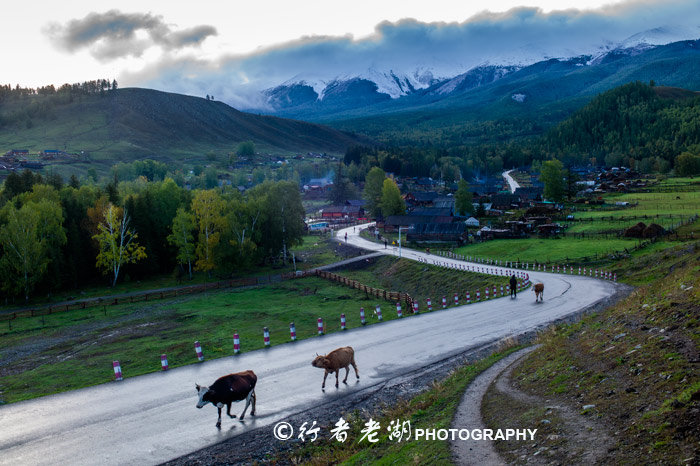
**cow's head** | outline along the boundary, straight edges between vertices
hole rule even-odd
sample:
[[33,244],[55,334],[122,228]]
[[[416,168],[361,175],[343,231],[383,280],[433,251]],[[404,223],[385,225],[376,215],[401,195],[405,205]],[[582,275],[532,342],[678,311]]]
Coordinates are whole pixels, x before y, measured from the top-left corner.
[[322,368],[326,368],[329,362],[327,357],[325,356],[321,356],[317,354],[315,358],[312,362],[311,364],[313,367]]
[[203,387],[197,384],[196,383],[196,388],[199,398],[199,400],[196,406],[197,408],[201,408],[211,401],[208,396],[210,391],[208,387]]

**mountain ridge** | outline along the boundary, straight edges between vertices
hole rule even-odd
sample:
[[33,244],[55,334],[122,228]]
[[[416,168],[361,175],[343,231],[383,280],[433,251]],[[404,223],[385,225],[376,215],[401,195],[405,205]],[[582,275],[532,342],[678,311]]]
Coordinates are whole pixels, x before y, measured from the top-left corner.
[[[589,53],[572,56],[546,57],[540,60],[519,60],[512,59],[488,60],[461,73],[452,76],[438,77],[427,68],[422,68],[421,72],[431,76],[431,80],[418,81],[409,79],[410,71],[399,72],[390,68],[385,72],[374,69],[352,75],[347,74],[327,80],[314,79],[308,75],[300,80],[290,79],[280,86],[267,89],[263,92],[270,108],[255,110],[267,114],[303,118],[310,121],[327,122],[361,116],[373,116],[392,111],[401,111],[456,95],[495,82],[515,72],[543,63],[573,63],[582,68],[605,66],[622,58],[639,56],[669,45],[685,41],[669,40],[693,34],[699,38],[700,33],[694,29],[682,31],[666,28],[657,28],[631,36],[618,44],[604,44]],[[683,84],[671,79],[667,84],[672,86]],[[329,90],[334,97],[331,101],[325,100]],[[348,84],[359,82],[363,85],[354,87]]]

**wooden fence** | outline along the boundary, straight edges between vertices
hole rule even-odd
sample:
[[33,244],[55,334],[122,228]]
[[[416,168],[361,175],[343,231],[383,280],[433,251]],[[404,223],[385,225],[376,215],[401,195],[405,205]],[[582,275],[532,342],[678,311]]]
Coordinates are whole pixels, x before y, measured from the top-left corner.
[[351,279],[334,273],[322,270],[317,270],[316,275],[321,278],[332,281],[357,290],[364,292],[367,297],[371,296],[391,302],[404,302],[406,306],[410,309],[413,303],[412,297],[406,293],[386,290],[365,285],[356,280]]

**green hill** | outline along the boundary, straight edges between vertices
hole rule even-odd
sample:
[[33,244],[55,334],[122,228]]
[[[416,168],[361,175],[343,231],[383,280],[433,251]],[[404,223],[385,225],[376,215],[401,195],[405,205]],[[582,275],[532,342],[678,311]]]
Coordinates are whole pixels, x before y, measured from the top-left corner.
[[46,149],[55,149],[73,153],[85,153],[91,161],[108,164],[148,157],[175,164],[191,156],[200,156],[211,150],[233,150],[238,142],[252,140],[260,150],[279,153],[305,151],[340,153],[358,141],[354,136],[322,125],[275,117],[258,115],[241,112],[221,102],[194,97],[139,88],[125,88],[101,93],[70,95],[66,94],[9,96],[0,101],[0,151],[19,148],[37,152]]

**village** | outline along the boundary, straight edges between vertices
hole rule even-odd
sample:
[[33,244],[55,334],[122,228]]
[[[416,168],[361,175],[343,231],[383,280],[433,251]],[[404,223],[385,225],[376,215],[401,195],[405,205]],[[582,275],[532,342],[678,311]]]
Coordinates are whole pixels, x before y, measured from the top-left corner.
[[[605,206],[602,195],[610,193],[642,192],[655,181],[628,168],[597,169],[590,167],[576,170],[576,195],[567,203],[555,203],[543,198],[544,187],[538,176],[525,168],[512,171],[513,178],[517,178],[517,187],[513,191],[505,177],[487,177],[471,180],[469,187],[472,198],[472,213],[460,216],[455,207],[456,184],[449,185],[427,177],[409,178],[390,175],[400,188],[406,208],[405,214],[377,218],[376,225],[372,230],[376,240],[386,237],[395,242],[400,229],[405,242],[416,246],[434,243],[446,246],[457,246],[496,239],[550,238],[565,234],[569,225],[575,220],[577,210],[588,210],[598,208],[610,208],[618,211],[635,206],[625,201]],[[366,210],[366,201],[362,199],[348,199],[341,205],[327,206],[309,215],[307,222],[311,231],[326,231],[369,220],[369,214]],[[645,237],[662,235],[667,231],[657,224],[645,234],[634,229],[619,228],[616,232],[618,237]],[[332,188],[332,182],[325,180],[312,180],[311,186],[305,186],[306,199],[311,196],[315,199]]]
[[79,154],[69,153],[62,150],[52,149],[44,149],[36,153],[32,153],[27,149],[11,149],[4,153],[0,158],[0,180],[4,178],[2,171],[9,173],[26,169],[36,170],[40,170],[48,165],[73,163],[77,161],[84,161],[85,157],[83,153]]

